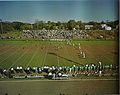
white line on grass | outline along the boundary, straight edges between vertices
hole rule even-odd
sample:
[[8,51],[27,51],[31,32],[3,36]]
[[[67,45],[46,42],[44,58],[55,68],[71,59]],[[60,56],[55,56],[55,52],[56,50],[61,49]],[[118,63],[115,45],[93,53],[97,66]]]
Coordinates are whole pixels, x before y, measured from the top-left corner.
[[46,59],[47,55],[47,51],[49,50],[46,50],[43,62],[42,66],[44,66]]
[[[0,56],[6,53],[14,47],[10,48],[9,47],[11,46],[7,47],[10,49],[5,50],[1,50],[3,51],[0,55]],[[1,51],[0,50],[0,52],[1,52]]]
[[37,50],[36,50],[29,61],[28,62],[27,66],[25,67],[28,67],[32,61],[35,56],[37,52]]
[[[40,51],[38,57],[38,59],[42,58],[39,56],[42,56],[41,51],[41,50],[38,49],[38,51]],[[35,65],[39,66],[40,61],[39,63],[38,61],[38,64]],[[42,62],[41,61],[41,63],[42,63]]]
[[[37,47],[35,55],[37,54],[38,50],[39,40],[36,45],[37,45]],[[38,59],[37,59],[35,64],[33,65],[36,66],[37,66]]]
[[[20,47],[19,49],[15,51],[13,55],[17,52],[18,52],[22,49],[22,46],[20,50]],[[8,64],[4,64],[6,65]],[[15,61],[16,61],[16,60],[15,59]],[[6,67],[7,67],[8,66],[6,66]]]
[[17,61],[21,58],[27,53],[29,49],[23,53],[22,54],[18,59],[14,61],[14,63],[7,69],[9,69],[15,65]]
[[[26,59],[26,57],[25,57],[22,62],[23,65],[24,63],[24,62]],[[27,52],[32,48],[30,47]],[[28,56],[27,55],[27,57],[28,57]],[[20,64],[21,66],[21,63]]]
[[17,51],[21,49],[19,47],[19,49],[15,51],[4,59],[4,60],[1,61],[0,64],[13,55],[17,52],[19,52]]
[[[39,48],[40,48],[39,44],[40,44],[40,40],[38,43],[38,47],[39,45],[38,50],[39,52],[40,50],[38,57],[39,60],[41,55],[42,57],[41,50]],[[38,63],[37,62],[36,66],[39,66],[39,62],[40,63],[37,59]],[[42,63],[42,59],[41,62]],[[43,64],[41,64],[41,65],[42,65]]]
[[0,54],[0,57],[2,54],[2,56],[7,53],[9,52],[7,51],[10,51],[16,47],[13,47]]

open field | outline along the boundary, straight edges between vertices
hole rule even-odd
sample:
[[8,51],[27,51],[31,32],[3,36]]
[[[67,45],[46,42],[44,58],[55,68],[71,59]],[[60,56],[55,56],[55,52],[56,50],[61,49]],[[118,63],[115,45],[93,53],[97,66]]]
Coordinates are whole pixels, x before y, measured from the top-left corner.
[[[99,60],[100,61],[104,64],[118,64],[117,60],[118,52],[117,45],[115,41],[72,41],[70,46],[69,44],[68,46],[67,42],[63,41],[64,42],[52,41],[17,41],[3,40],[5,41],[0,41],[0,67],[3,68],[8,68],[20,66],[25,67],[31,66],[30,67],[37,66],[39,66],[37,67],[46,65],[51,66],[53,65],[58,66],[68,66],[85,64],[92,64],[90,63],[98,64]],[[81,48],[83,52],[84,51],[86,55],[86,58],[81,58],[79,55],[80,52],[78,46],[79,42],[81,44]],[[74,47],[73,45],[74,42]]]
[[115,94],[117,95],[118,93],[118,81],[114,80],[80,80],[78,81],[6,81],[8,82],[4,81],[1,81],[0,84],[0,95],[5,95],[5,93],[8,93],[8,95],[20,95],[18,94],[23,95],[60,95],[60,93],[65,95],[111,95]]

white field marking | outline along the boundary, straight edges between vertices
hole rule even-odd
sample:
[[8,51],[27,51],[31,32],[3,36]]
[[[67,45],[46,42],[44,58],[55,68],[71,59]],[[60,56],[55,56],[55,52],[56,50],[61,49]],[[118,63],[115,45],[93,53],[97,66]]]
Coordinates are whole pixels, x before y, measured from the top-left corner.
[[36,50],[33,55],[32,56],[32,57],[29,61],[26,67],[28,67],[32,61],[37,52]]
[[[23,64],[25,60],[28,56],[24,58],[22,62]],[[30,49],[31,49],[32,48],[28,49],[27,53]],[[20,64],[21,64],[21,63],[20,62]]]
[[[13,48],[12,46],[12,48],[5,50],[0,50],[3,51],[0,55],[0,56],[4,54]],[[8,49],[10,47],[9,45]]]
[[[24,62],[26,59],[27,58],[29,58],[29,54],[27,57],[26,56],[22,62],[23,64]],[[30,46],[29,51],[31,48]],[[24,66],[23,65],[23,67],[24,67]]]
[[15,65],[17,61],[21,58],[27,53],[29,49],[27,50],[23,53],[22,54],[18,59],[14,61],[14,63],[7,69],[9,69]]
[[43,61],[42,66],[44,66],[46,59],[47,54],[47,50],[46,49],[45,55]]
[[16,47],[13,47],[0,54],[0,56],[5,54],[9,51],[10,51]]
[[19,52],[17,51],[21,49],[20,48],[14,52],[10,55],[5,58],[5,59],[0,62],[0,64],[7,59],[13,55],[17,52]]
[[[20,51],[20,48],[14,52],[15,53]],[[21,46],[21,48],[22,48],[22,47]],[[14,55],[14,54],[13,53],[13,55]],[[5,63],[5,65],[6,65],[6,64]]]
[[[37,47],[36,52],[37,54],[39,47],[38,49],[39,42],[39,40],[37,44],[36,43]],[[37,66],[37,62],[39,63],[37,58],[37,61],[34,65],[35,66]],[[36,54],[35,53],[35,55],[36,55]]]
[[[1,54],[0,55],[0,56],[6,54],[8,54],[6,53],[10,50],[7,50],[7,51]],[[3,60],[5,59],[0,57],[0,61],[2,58]],[[0,64],[2,62],[1,60]]]
[[[38,59],[42,58],[39,56],[42,56],[41,51],[42,50],[37,49],[41,52],[39,54],[41,55],[38,55]],[[39,65],[39,61],[37,65],[38,67]],[[41,63],[42,63],[42,62],[41,61]]]

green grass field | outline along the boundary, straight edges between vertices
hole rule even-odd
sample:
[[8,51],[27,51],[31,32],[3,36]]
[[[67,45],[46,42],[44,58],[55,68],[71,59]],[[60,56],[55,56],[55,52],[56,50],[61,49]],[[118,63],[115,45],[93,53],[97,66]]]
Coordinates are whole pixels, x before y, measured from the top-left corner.
[[[67,42],[48,41],[14,41],[6,40],[2,41],[1,39],[0,44],[0,67],[3,68],[17,67],[18,66],[26,67],[31,66],[29,67],[38,66],[42,66],[46,65],[51,66],[53,65],[58,66],[68,66],[85,64],[92,64],[90,63],[98,64],[98,61],[100,61],[104,64],[118,64],[117,60],[118,52],[116,41],[74,41],[70,42],[73,44],[74,42],[75,46],[71,45],[68,45]],[[81,50],[85,52],[86,56],[86,58],[79,57],[80,51],[78,47],[79,42],[81,45]]]

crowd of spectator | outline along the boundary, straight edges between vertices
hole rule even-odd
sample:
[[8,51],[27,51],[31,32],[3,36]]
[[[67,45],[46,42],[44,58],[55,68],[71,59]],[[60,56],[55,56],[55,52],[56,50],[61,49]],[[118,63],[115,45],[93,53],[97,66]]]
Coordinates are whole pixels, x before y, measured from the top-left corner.
[[23,30],[22,37],[23,39],[30,38],[36,39],[34,38],[43,39],[74,39],[85,38],[89,38],[89,36],[85,31],[81,30],[70,30],[72,31],[68,30]]

